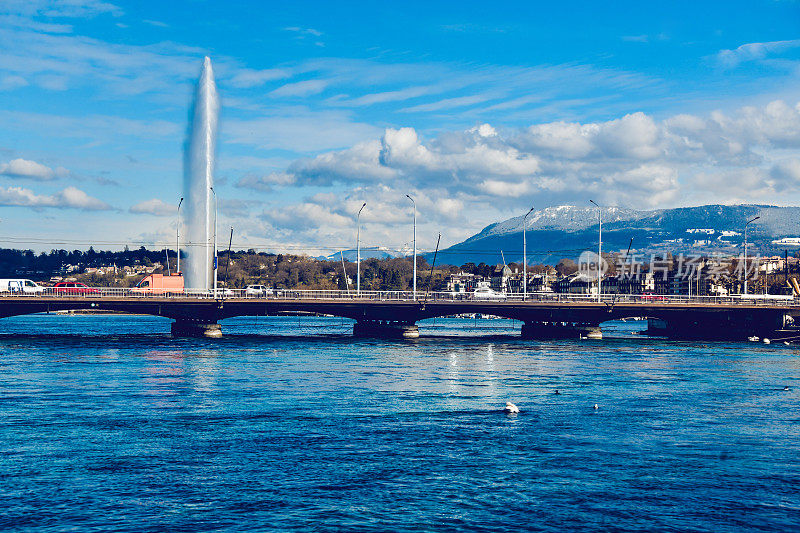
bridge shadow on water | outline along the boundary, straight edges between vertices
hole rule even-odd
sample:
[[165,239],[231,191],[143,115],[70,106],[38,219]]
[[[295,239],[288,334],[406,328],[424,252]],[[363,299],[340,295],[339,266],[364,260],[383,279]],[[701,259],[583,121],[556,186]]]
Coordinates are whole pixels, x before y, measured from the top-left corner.
[[[731,345],[756,347],[762,344],[725,341],[681,341],[643,335],[647,322],[608,321],[602,324],[604,338],[600,340],[559,339],[549,340],[523,339],[520,335],[521,322],[504,319],[437,319],[420,321],[420,338],[399,340],[352,336],[352,320],[323,317],[238,317],[222,321],[223,335],[222,339],[176,338],[169,333],[170,320],[159,317],[132,315],[89,316],[83,315],[46,315],[42,314],[7,318],[0,321],[0,344],[8,346],[29,344],[38,345],[56,341],[61,344],[104,347],[149,348],[212,348],[210,352],[223,353],[226,347],[251,348],[302,343],[312,345],[348,346],[383,345],[421,347],[432,351],[438,348],[491,343],[523,347],[557,346],[607,350],[629,345],[653,346],[658,344],[693,347]],[[773,343],[772,348],[785,347],[782,343]]]
[[625,350],[629,348],[666,347],[673,349],[723,349],[738,346],[757,350],[796,349],[782,344],[767,346],[757,343],[725,341],[701,341],[672,340],[661,337],[607,337],[601,340],[556,339],[544,340],[523,339],[518,334],[468,335],[461,336],[428,334],[423,333],[419,339],[387,339],[354,337],[350,334],[291,335],[264,333],[227,333],[220,339],[190,338],[176,338],[167,333],[95,334],[88,335],[76,333],[48,334],[28,334],[0,333],[0,347],[41,346],[56,344],[63,347],[74,346],[83,350],[118,348],[130,353],[140,351],[145,352],[156,349],[175,350],[177,355],[207,355],[224,356],[227,350],[270,349],[300,345],[312,348],[318,346],[347,348],[382,347],[405,347],[424,350],[432,353],[448,351],[458,347],[484,346],[494,344],[510,349],[531,350],[551,349],[584,352]]

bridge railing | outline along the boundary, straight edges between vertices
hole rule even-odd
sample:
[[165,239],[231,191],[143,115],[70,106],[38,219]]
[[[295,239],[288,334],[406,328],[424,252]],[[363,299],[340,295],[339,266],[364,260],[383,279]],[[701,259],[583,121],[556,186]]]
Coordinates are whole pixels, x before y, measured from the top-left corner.
[[[449,302],[478,301],[486,303],[559,302],[598,302],[598,295],[543,292],[530,292],[526,295],[519,293],[417,292],[416,296],[410,291],[371,291],[307,290],[282,289],[263,291],[239,289],[195,290],[105,287],[49,287],[40,292],[0,292],[0,298],[7,296],[82,298],[114,298],[137,299],[160,298],[225,299],[265,300],[325,300],[394,301]],[[741,305],[775,306],[800,305],[800,299],[789,296],[754,295],[698,296],[647,294],[603,294],[599,300],[606,305],[622,304],[650,304]]]

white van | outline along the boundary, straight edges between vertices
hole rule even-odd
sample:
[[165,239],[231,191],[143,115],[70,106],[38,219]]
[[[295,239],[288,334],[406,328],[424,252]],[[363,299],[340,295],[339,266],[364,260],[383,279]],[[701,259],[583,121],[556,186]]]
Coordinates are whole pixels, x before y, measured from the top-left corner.
[[44,288],[36,283],[28,279],[0,279],[0,292],[6,292],[29,293],[34,294],[43,292]]

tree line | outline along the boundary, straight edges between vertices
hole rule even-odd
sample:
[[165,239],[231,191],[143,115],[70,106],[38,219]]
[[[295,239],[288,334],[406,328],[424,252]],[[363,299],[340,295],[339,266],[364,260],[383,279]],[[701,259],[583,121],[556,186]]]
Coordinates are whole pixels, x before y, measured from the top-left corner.
[[[165,250],[155,251],[142,247],[135,249],[126,248],[122,251],[72,250],[54,249],[49,252],[36,253],[32,250],[0,249],[0,277],[23,277],[45,282],[54,276],[73,277],[90,285],[117,286],[133,286],[145,275],[126,276],[121,268],[128,266],[160,264],[155,273],[167,273]],[[223,284],[234,289],[259,284],[275,288],[324,290],[328,289],[355,290],[357,275],[356,262],[337,260],[323,260],[302,255],[259,252],[252,249],[219,253],[218,278]],[[410,290],[413,286],[413,261],[411,257],[379,259],[371,258],[361,260],[361,290]],[[461,267],[438,265],[434,268],[422,257],[417,257],[417,291],[444,289],[451,273],[462,271],[490,277],[495,265],[469,263]],[[96,268],[116,266],[118,272],[86,273],[86,268]],[[170,250],[169,270],[174,272],[176,265],[175,252]]]

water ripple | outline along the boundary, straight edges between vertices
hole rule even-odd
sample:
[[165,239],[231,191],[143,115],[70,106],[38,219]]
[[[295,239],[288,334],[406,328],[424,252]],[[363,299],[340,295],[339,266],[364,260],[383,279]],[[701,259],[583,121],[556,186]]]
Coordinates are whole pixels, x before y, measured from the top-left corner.
[[[626,336],[627,323],[617,325],[618,337],[601,341],[522,341],[507,324],[481,323],[482,338],[464,338],[463,331],[475,321],[436,320],[436,337],[407,342],[350,339],[340,319],[259,318],[225,321],[226,338],[219,341],[170,338],[167,321],[149,317],[92,317],[49,315],[4,319],[0,336],[0,482],[0,528],[20,530],[148,530],[469,531],[658,530],[737,531],[748,529],[783,531],[800,529],[800,393],[800,353],[789,347],[718,343],[677,343]],[[501,410],[508,399],[521,407],[519,415],[507,415]]]

